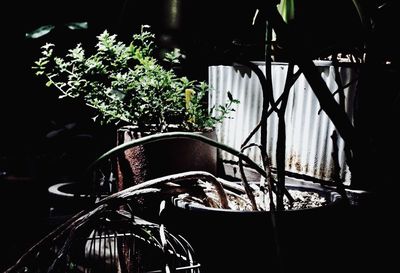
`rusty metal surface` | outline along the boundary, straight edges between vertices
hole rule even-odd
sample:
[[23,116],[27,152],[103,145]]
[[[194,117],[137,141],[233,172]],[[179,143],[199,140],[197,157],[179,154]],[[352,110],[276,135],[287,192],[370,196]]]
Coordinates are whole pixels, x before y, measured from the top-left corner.
[[[285,115],[286,127],[286,171],[328,181],[333,179],[332,167],[333,163],[332,155],[333,145],[330,137],[335,128],[325,113],[320,111],[319,102],[302,74],[291,88]],[[230,91],[240,102],[235,113],[231,115],[232,119],[228,119],[216,128],[219,141],[238,149],[243,141],[260,120],[262,100],[261,86],[255,74],[245,67],[241,66],[210,66],[209,71],[209,83],[212,88],[209,97],[211,105],[222,103],[226,98],[226,91]],[[271,158],[272,167],[276,167],[276,158],[275,154],[277,137],[278,118],[274,112],[268,120],[267,152]],[[288,66],[286,63],[272,63],[272,77],[275,101],[283,91]],[[332,93],[337,90],[334,68],[329,61],[315,61],[322,75]],[[340,176],[343,181],[350,183],[350,173],[345,161],[343,140],[339,137],[338,143],[339,153],[339,162],[341,169]],[[356,83],[347,87],[344,91],[346,96],[345,103],[346,112],[351,120],[353,119],[353,107]],[[357,69],[347,66],[343,66],[338,69],[344,86],[357,77]],[[254,160],[260,160],[260,152],[255,148],[244,152]],[[237,159],[226,153],[221,153],[223,159],[236,161]],[[260,142],[260,135],[256,134],[252,140],[258,143]],[[264,71],[264,66],[261,62],[256,64]],[[334,97],[338,101],[338,94]]]

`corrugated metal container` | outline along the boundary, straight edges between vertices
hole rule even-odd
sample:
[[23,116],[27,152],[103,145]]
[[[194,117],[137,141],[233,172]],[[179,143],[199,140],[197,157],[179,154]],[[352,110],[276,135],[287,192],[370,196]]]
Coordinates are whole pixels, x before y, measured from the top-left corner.
[[[301,74],[291,89],[285,114],[286,128],[286,171],[292,173],[328,181],[333,179],[333,160],[332,155],[333,147],[331,136],[335,128],[333,124],[324,112],[320,110],[320,105],[306,79]],[[262,103],[262,92],[260,83],[256,75],[246,67],[238,65],[239,66],[209,66],[209,83],[212,88],[209,97],[211,105],[222,104],[227,98],[227,91],[231,92],[233,97],[240,100],[237,110],[231,115],[232,119],[227,119],[217,127],[218,140],[239,150],[241,144],[260,120]],[[276,101],[283,91],[288,67],[288,63],[272,63],[272,77],[274,98]],[[276,158],[275,154],[276,148],[278,121],[277,114],[273,113],[268,120],[267,151],[271,159],[272,167],[276,167]],[[335,80],[334,68],[329,61],[315,61],[322,75],[332,93],[336,91],[338,87]],[[345,163],[344,144],[343,140],[339,137],[338,143],[339,151],[339,163],[341,168],[340,177],[347,184],[350,180],[350,171]],[[353,120],[353,106],[356,83],[353,83],[344,90],[346,96],[345,103],[345,110],[351,120]],[[349,66],[340,66],[339,71],[343,86],[354,80],[357,74],[356,69]],[[260,161],[260,153],[255,147],[245,152],[249,157],[256,161]],[[222,159],[230,161],[238,161],[232,155],[222,152]],[[252,142],[260,143],[260,134],[258,133],[253,137]],[[265,72],[265,65],[260,62],[256,64]],[[335,95],[337,102],[339,96]]]

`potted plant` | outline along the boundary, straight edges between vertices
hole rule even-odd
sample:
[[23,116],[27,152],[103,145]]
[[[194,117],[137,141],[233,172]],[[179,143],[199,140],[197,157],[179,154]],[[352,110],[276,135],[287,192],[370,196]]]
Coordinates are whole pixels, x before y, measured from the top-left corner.
[[[184,174],[178,179],[186,181],[192,178],[197,181],[191,191],[182,183],[178,183],[170,177],[165,178],[164,182],[170,182],[177,187],[166,191],[177,195],[184,194],[188,196],[178,196],[172,207],[176,211],[166,217],[172,219],[170,225],[185,233],[196,250],[200,252],[200,258],[206,266],[206,272],[259,272],[268,268],[275,272],[289,271],[319,272],[329,258],[341,253],[346,253],[344,247],[347,242],[342,231],[345,225],[342,203],[335,199],[334,189],[327,187],[314,188],[306,187],[310,191],[326,194],[333,201],[330,205],[295,211],[284,209],[284,194],[290,199],[285,181],[284,169],[278,169],[277,180],[272,176],[268,166],[268,158],[264,152],[265,144],[244,143],[241,148],[261,147],[263,155],[261,164],[254,163],[241,152],[203,138],[204,142],[214,145],[239,157],[239,165],[242,160],[258,171],[264,177],[258,186],[262,196],[269,196],[271,211],[234,211],[227,206],[228,201],[245,199],[237,194],[247,194],[246,204],[254,210],[260,209],[259,205],[250,194],[255,190],[248,182],[241,169],[241,181],[244,186],[229,183],[221,179],[203,174]],[[301,58],[298,51],[294,51],[295,63],[301,65],[302,71],[311,82],[313,89],[321,103],[321,107],[333,121],[339,132],[351,146],[352,140],[349,122],[332,98],[328,89],[314,69],[311,59]],[[258,129],[265,125],[266,119],[274,110],[280,118],[278,131],[279,136],[277,152],[281,154],[280,163],[285,152],[285,122],[281,117],[285,110],[291,79],[289,79],[283,96],[276,101],[270,100],[272,110],[268,112],[268,106],[263,109],[262,119],[258,124]],[[140,145],[134,141],[112,149],[99,159],[103,160],[109,156],[121,152],[128,147]],[[155,141],[165,137],[181,137],[200,138],[200,136],[168,133],[168,135],[151,137],[140,141]],[[278,21],[277,26],[279,33],[289,35],[285,25]],[[153,190],[158,189],[160,180],[154,180],[145,185]],[[329,264],[330,270],[339,270],[345,265],[335,260],[336,264]],[[222,184],[228,194],[221,194],[221,186],[217,186],[215,191],[210,190],[210,184]],[[338,190],[346,201],[350,193],[343,190],[338,180]],[[267,14],[274,19],[277,14],[273,8]],[[331,240],[340,243],[340,247],[330,245]],[[273,199],[277,200],[275,212],[273,203]],[[207,204],[204,206],[197,206],[195,202]],[[276,197],[272,197],[272,191],[276,192]],[[212,183],[202,183],[204,179]]]
[[[118,40],[117,36],[105,31],[98,36],[96,47],[86,51],[80,43],[63,57],[57,57],[55,45],[48,43],[42,47],[41,57],[36,61],[33,68],[38,76],[44,76],[47,80],[46,86],[57,88],[61,98],[77,100],[94,109],[94,120],[102,124],[113,124],[117,126],[117,144],[143,136],[155,133],[163,133],[171,131],[185,131],[201,133],[213,138],[213,127],[227,117],[238,102],[229,94],[227,103],[212,107],[207,106],[208,85],[203,81],[192,80],[180,75],[176,70],[182,57],[180,50],[166,52],[162,61],[156,51],[155,35],[150,31],[149,26],[143,25],[139,33],[134,34],[129,44]],[[142,146],[127,150],[123,156],[119,157],[117,162],[118,182],[110,191],[116,191],[152,178],[181,171],[202,170],[216,172],[217,151],[204,146],[201,142],[191,140],[185,141],[166,140],[166,143]]]
[[[167,209],[162,218],[169,228],[185,236],[194,248],[205,272],[220,272],[224,270],[231,272],[241,272],[245,270],[257,272],[264,268],[281,269],[280,259],[283,257],[285,264],[290,259],[294,266],[311,253],[314,257],[328,253],[329,244],[319,241],[325,236],[339,239],[340,232],[336,233],[336,228],[342,228],[338,217],[344,205],[334,188],[307,184],[295,183],[286,186],[292,192],[288,195],[296,199],[294,203],[301,206],[286,207],[284,211],[275,211],[273,204],[271,211],[268,207],[271,203],[267,200],[269,193],[274,194],[265,190],[266,185],[261,183],[246,182],[246,175],[239,181],[232,182],[205,172],[186,172],[154,179],[119,192],[121,198],[130,192],[141,190],[148,193],[143,195],[144,201],[132,205],[136,213],[143,215],[141,209],[148,200],[153,201],[155,195],[158,200],[166,199],[174,202],[167,202]],[[266,179],[270,178],[262,167],[241,152],[209,138],[188,132],[167,132],[169,133],[151,135],[119,145],[106,152],[92,164],[89,170],[95,170],[100,163],[116,156],[129,148],[152,142],[160,142],[164,139],[173,138],[193,138],[233,154]],[[251,196],[246,190],[247,183],[256,197],[256,208],[252,207]],[[315,203],[310,205],[309,200],[300,201],[307,198]],[[151,217],[151,215],[145,213],[145,217]],[[306,203],[308,207],[300,207]],[[291,203],[289,198],[287,204]]]

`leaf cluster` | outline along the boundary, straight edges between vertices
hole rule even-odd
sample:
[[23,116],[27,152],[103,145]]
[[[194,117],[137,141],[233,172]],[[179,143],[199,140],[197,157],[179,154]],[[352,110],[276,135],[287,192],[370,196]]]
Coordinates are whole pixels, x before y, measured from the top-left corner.
[[165,54],[164,62],[169,63],[171,68],[165,67],[154,54],[155,46],[155,35],[149,30],[149,26],[142,26],[140,33],[134,34],[129,44],[117,40],[117,36],[111,34],[106,30],[97,37],[97,42],[93,54],[88,54],[80,43],[63,57],[55,56],[55,45],[48,43],[42,47],[41,57],[35,63],[34,69],[37,75],[47,77],[47,86],[54,86],[61,93],[60,98],[71,98],[83,100],[85,104],[95,109],[98,114],[93,118],[104,124],[110,123],[135,125],[142,131],[164,132],[173,129],[187,131],[204,130],[215,125],[228,117],[230,112],[234,110],[234,105],[238,103],[229,93],[227,104],[214,107],[209,111],[206,104],[209,87],[206,83],[178,76],[173,69],[174,65],[178,64],[181,55],[178,49]]

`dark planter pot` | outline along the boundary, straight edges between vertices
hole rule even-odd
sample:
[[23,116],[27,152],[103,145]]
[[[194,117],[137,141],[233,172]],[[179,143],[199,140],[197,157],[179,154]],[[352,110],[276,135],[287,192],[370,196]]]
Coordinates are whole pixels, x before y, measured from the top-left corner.
[[[124,189],[130,186],[138,184],[151,179],[177,173],[189,171],[206,171],[213,174],[217,173],[217,148],[206,144],[197,140],[185,138],[176,138],[174,139],[167,139],[127,149],[117,160],[118,186],[118,190]],[[118,144],[122,144],[132,140],[140,138],[142,136],[133,126],[126,126],[119,129],[117,133],[118,140]],[[198,132],[201,134],[212,139],[216,140],[216,134],[214,130],[207,132]]]
[[[277,237],[274,234],[270,212],[250,211],[245,212],[199,207],[176,198],[171,204],[165,215],[168,229],[181,233],[191,243],[202,266],[202,272],[281,272],[282,268],[284,272],[327,272],[326,266],[331,266],[329,262],[329,256],[334,254],[334,250],[341,238],[339,232],[342,228],[343,223],[340,216],[346,207],[342,200],[333,196],[333,191],[312,185],[303,184],[287,186],[291,189],[319,192],[330,201],[326,206],[309,209],[284,211],[276,214]],[[279,248],[277,248],[276,237],[278,241]]]

